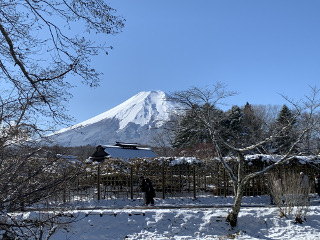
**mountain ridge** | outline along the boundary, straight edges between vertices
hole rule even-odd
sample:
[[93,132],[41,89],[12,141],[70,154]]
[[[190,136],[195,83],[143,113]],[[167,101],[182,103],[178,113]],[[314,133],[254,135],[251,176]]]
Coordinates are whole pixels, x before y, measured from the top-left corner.
[[61,129],[49,138],[58,145],[67,146],[94,145],[103,144],[112,144],[117,141],[126,142],[137,142],[140,144],[146,144],[150,145],[153,136],[161,131],[165,124],[172,116],[174,114],[179,111],[179,104],[167,100],[167,94],[162,91],[158,90],[156,91],[148,91],[140,92],[117,106],[96,116],[68,128]]

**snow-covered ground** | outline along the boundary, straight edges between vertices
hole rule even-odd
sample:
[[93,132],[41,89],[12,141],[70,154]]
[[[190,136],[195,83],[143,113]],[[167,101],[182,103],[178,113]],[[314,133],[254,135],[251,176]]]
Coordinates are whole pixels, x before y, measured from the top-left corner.
[[310,206],[306,219],[302,224],[294,223],[293,217],[285,218],[280,218],[278,209],[274,206],[270,206],[270,200],[268,196],[255,197],[244,197],[241,212],[239,216],[237,227],[232,229],[225,221],[225,217],[230,209],[233,200],[232,197],[200,197],[195,200],[191,198],[171,199],[156,199],[156,205],[154,208],[142,206],[142,199],[133,200],[125,199],[95,201],[82,204],[77,203],[78,209],[73,212],[77,217],[77,221],[64,229],[59,229],[52,239],[60,240],[64,239],[77,240],[82,240],[87,239],[91,240],[134,239],[195,239],[297,239],[320,240],[320,198],[314,195],[310,199]]

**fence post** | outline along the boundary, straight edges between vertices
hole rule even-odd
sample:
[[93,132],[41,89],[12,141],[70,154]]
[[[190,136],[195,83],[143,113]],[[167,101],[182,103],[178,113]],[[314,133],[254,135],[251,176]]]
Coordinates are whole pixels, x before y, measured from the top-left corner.
[[63,201],[65,204],[66,200],[66,193],[67,189],[66,191],[67,186],[66,188],[66,183],[64,183],[63,186]]
[[162,159],[162,199],[165,199],[165,171],[164,167],[165,169],[164,164],[164,159]]
[[131,165],[130,170],[130,197],[132,201],[133,199],[133,165]]
[[97,185],[98,195],[97,198],[98,196],[98,201],[99,201],[101,196],[100,181],[100,163],[98,163],[98,172],[97,176],[98,174],[97,179]]
[[193,165],[193,194],[194,192],[193,196],[195,200],[196,197],[196,168],[194,163]]
[[[66,201],[66,190],[67,192],[66,187],[67,189],[65,178],[66,180],[66,177],[64,173],[64,178],[63,189],[62,196],[64,204]],[[31,180],[31,177],[30,178]]]
[[226,180],[226,172],[224,167],[223,170],[223,175],[224,189],[224,196],[226,199],[227,193],[228,182]]

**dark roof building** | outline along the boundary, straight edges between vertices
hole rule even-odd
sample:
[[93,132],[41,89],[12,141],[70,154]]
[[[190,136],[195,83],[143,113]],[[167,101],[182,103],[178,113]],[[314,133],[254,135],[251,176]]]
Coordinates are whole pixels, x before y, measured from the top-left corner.
[[139,144],[135,143],[128,143],[116,142],[116,144],[114,145],[99,145],[96,147],[96,151],[91,155],[89,159],[94,161],[98,161],[98,162],[102,161],[106,158],[110,158],[121,159],[125,161],[127,161],[131,159],[140,158],[152,158],[156,157],[156,155],[152,150],[151,148],[140,147]]

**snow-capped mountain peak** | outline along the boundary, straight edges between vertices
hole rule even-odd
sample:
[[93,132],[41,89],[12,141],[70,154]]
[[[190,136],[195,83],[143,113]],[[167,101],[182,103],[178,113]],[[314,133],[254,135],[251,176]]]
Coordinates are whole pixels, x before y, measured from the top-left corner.
[[119,130],[125,128],[130,122],[142,126],[147,124],[151,121],[162,121],[167,120],[170,108],[172,108],[172,104],[169,104],[166,100],[166,94],[161,91],[150,91],[146,92],[141,92],[137,94],[121,104],[110,110],[96,117],[109,118],[113,117],[119,119]]
[[[174,111],[176,105],[166,100],[166,95],[163,91],[157,90],[159,91],[147,91],[141,92],[135,95],[129,99],[115,107],[105,112],[85,121],[75,125],[71,128],[77,128],[86,126],[100,121],[106,119],[115,118],[119,120],[119,130],[124,128],[131,122],[142,126],[147,124],[151,121],[158,121],[160,125],[162,121],[167,120],[171,111]],[[68,130],[68,128],[62,130]]]
[[[119,141],[134,141],[144,143],[152,135],[150,129],[160,128],[170,117],[174,113],[180,109],[178,104],[167,100],[167,95],[162,91],[144,91],[146,92],[141,92],[115,107],[107,111],[85,121],[77,124],[69,128],[65,128],[56,133],[59,135],[56,139],[60,145],[66,145],[66,141],[70,145],[95,144],[99,139],[105,143],[113,143],[114,140]],[[77,136],[74,135],[81,134],[81,144]],[[91,139],[95,139],[93,143]]]

